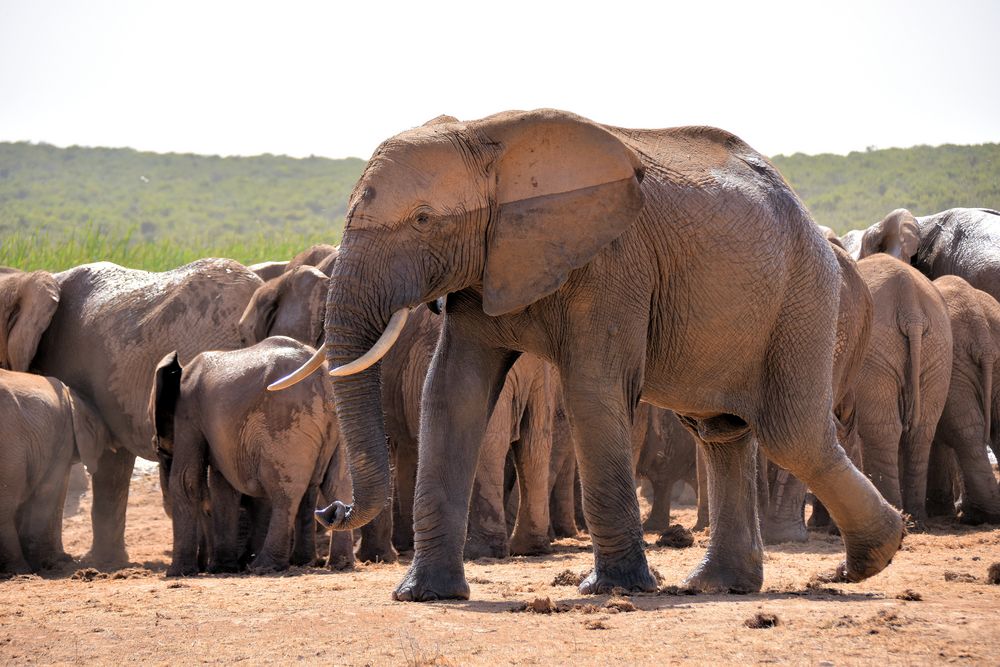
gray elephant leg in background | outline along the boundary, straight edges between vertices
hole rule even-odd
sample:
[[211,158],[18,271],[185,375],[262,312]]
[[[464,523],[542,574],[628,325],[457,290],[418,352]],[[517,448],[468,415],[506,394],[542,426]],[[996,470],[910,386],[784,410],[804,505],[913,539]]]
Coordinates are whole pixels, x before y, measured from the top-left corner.
[[954,518],[956,514],[956,504],[961,492],[956,493],[956,481],[960,486],[962,474],[958,467],[955,454],[951,447],[945,444],[942,437],[941,422],[939,422],[939,430],[932,445],[928,468],[927,499],[926,508],[929,517],[943,517]]
[[550,518],[553,538],[572,537],[577,536],[578,528],[576,523],[574,502],[576,482],[576,461],[572,449],[572,444],[567,438],[565,444],[566,451],[560,451],[556,449],[556,434],[553,438],[553,458],[550,470]]
[[807,528],[835,528],[828,511],[819,499],[814,496],[810,496],[812,504],[812,511],[809,519],[807,523]]
[[58,563],[71,561],[72,557],[63,551],[62,536],[62,511],[69,479],[68,472],[69,466],[68,453],[63,463],[52,466],[51,471],[66,470],[66,475],[48,474],[34,489],[31,496],[22,506],[18,515],[17,529],[24,556],[34,569],[44,569],[52,567]]
[[213,467],[209,473],[209,491],[211,503],[212,545],[212,554],[207,571],[214,573],[225,573],[236,572],[240,569],[239,562],[240,551],[239,546],[240,514],[241,493],[231,486],[220,471]]
[[692,530],[699,531],[710,527],[710,517],[708,485],[708,474],[703,451],[699,445],[696,449],[697,493],[697,517],[696,522]]
[[258,572],[283,571],[289,567],[291,550],[301,494],[287,492],[281,493],[268,493],[271,500],[271,514],[266,536],[264,543],[251,564],[251,570]]
[[[944,478],[936,483],[939,488],[943,486],[949,491],[952,484],[947,469],[948,456],[953,452],[964,486],[961,507],[961,521],[968,524],[1000,523],[1000,491],[986,452],[982,412],[973,400],[966,404],[965,414],[956,414],[951,402],[946,406],[938,425],[937,438],[931,451],[936,466],[929,466],[929,470],[939,469],[935,472]],[[928,479],[928,492],[931,487],[930,473]]]
[[316,560],[316,548],[315,531],[313,527],[315,523],[314,512],[317,503],[318,487],[310,483],[300,502],[296,513],[292,552],[290,561],[292,565],[303,566],[311,566]]
[[[727,424],[721,422],[701,431],[717,431],[720,437],[726,436],[724,441],[707,441],[698,437],[699,445],[704,456],[709,498],[711,534],[709,548],[703,560],[685,581],[686,585],[707,592],[754,592],[760,589],[763,579],[763,546],[759,530],[756,471],[757,467],[757,444],[751,431],[745,424]],[[720,419],[729,418],[724,414]]]
[[[859,392],[859,406],[866,406],[864,410],[860,412],[858,428],[861,439],[864,444],[863,459],[863,470],[884,498],[896,508],[902,509],[902,498],[899,475],[900,471],[899,452],[903,428],[899,412],[898,400],[899,390],[890,388],[880,391],[869,377],[863,384],[866,390],[871,389],[873,394],[871,398]],[[890,396],[891,400],[875,402],[875,395]]]
[[405,601],[423,601],[448,598],[469,599],[469,589],[464,572],[463,558],[469,514],[469,507],[479,454],[485,434],[488,414],[492,411],[506,375],[516,358],[515,353],[491,347],[475,338],[474,326],[466,326],[472,331],[461,331],[457,316],[448,313],[423,392],[419,461],[414,509],[415,549],[413,561],[406,575],[393,594],[394,599]]
[[762,534],[765,544],[777,544],[787,542],[805,542],[809,539],[804,519],[804,507],[806,492],[806,486],[791,474],[772,463],[768,462],[770,497],[765,521],[763,523]]
[[395,448],[395,456],[396,504],[399,514],[398,521],[394,520],[393,531],[393,543],[398,552],[410,551],[414,548],[413,539],[413,502],[415,491],[417,468],[417,442],[408,439],[400,440]]
[[116,453],[108,448],[103,453],[95,473],[92,477],[93,500],[92,509],[93,540],[91,551],[86,558],[96,565],[107,567],[121,566],[129,562],[124,541],[124,531],[130,481],[134,466],[135,455],[121,446]]
[[470,505],[468,528],[463,557],[472,560],[483,557],[507,558],[510,554],[504,497],[505,485],[505,465],[510,446],[511,430],[510,419],[513,409],[511,405],[511,390],[508,385],[502,392],[490,419],[479,455]]
[[393,545],[393,517],[391,499],[387,506],[375,519],[360,528],[361,542],[357,552],[357,559],[362,562],[373,562],[396,563],[399,555]]
[[265,498],[246,498],[249,517],[249,532],[243,552],[240,558],[240,568],[248,567],[255,555],[261,552],[266,537],[271,515],[271,506],[269,500]]
[[644,531],[662,531],[669,527],[673,488],[675,482],[674,478],[659,478],[650,482],[653,490],[651,507],[650,512],[643,524]]
[[[932,418],[926,423],[921,423],[913,432],[904,435],[904,446],[901,453],[901,470],[900,474],[903,509],[911,516],[913,523],[911,530],[924,530],[927,516],[926,511],[927,470],[931,446],[934,435],[934,427],[937,423],[938,418]],[[930,409],[925,405],[925,411]]]
[[534,555],[552,552],[549,536],[550,515],[548,498],[550,463],[552,439],[551,407],[547,403],[547,395],[530,402],[524,413],[520,430],[520,439],[513,445],[514,463],[516,469],[519,494],[519,504],[516,521],[510,540],[510,552],[515,555]]

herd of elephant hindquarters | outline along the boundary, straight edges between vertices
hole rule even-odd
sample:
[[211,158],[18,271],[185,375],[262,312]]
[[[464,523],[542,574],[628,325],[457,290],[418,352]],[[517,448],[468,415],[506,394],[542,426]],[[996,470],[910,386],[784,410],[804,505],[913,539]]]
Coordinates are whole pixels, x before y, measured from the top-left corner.
[[[140,607],[175,614],[170,595],[190,611],[203,590],[224,610],[267,615],[257,634],[298,626],[289,609],[315,625],[306,643],[357,662],[400,659],[417,664],[488,661],[478,651],[535,636],[542,660],[560,657],[576,631],[612,629],[638,641],[669,617],[730,659],[741,659],[732,632],[791,633],[797,608],[848,646],[906,633],[912,654],[940,660],[949,637],[968,640],[964,656],[996,660],[1000,562],[1000,488],[993,458],[1000,454],[1000,212],[966,207],[917,218],[904,208],[842,237],[816,223],[771,163],[732,134],[706,126],[637,131],[601,125],[565,112],[539,109],[462,122],[445,115],[390,139],[375,152],[350,198],[342,243],[249,267],[210,258],[158,274],[98,262],[55,273],[0,268],[0,570],[14,577],[0,591],[68,592],[82,578],[105,601],[117,588],[153,596]],[[562,637],[517,614],[505,616],[496,634],[461,646],[438,627],[456,607],[400,605],[396,602],[476,598],[459,609],[551,615]],[[322,623],[330,613],[370,625],[360,635],[420,624],[374,653]],[[827,636],[796,656],[837,657],[837,638]],[[246,657],[292,659],[297,653],[278,643]],[[132,475],[136,457],[158,462],[159,478]],[[630,650],[619,657],[642,663],[662,654],[663,647]],[[83,494],[91,519],[63,512]],[[93,637],[74,632],[74,641],[98,658]],[[472,616],[451,621],[469,634],[483,623]],[[234,660],[248,647],[237,642],[219,655]],[[754,660],[781,647],[752,644]],[[919,603],[940,623],[908,614]],[[158,632],[135,620],[124,623],[136,633]],[[48,646],[51,659],[72,659],[73,653]],[[866,622],[846,610],[868,608]]]

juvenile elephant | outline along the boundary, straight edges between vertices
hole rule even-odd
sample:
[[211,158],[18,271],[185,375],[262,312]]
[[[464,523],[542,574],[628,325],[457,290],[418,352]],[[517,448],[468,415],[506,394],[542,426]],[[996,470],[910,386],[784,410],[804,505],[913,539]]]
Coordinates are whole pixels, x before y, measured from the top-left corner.
[[[950,318],[953,341],[953,353],[949,391],[934,439],[934,447],[951,450],[956,457],[963,481],[961,520],[965,523],[1000,523],[1000,491],[985,449],[989,446],[1000,459],[1000,442],[993,426],[996,406],[1000,404],[1000,380],[996,363],[1000,345],[1000,304],[990,295],[969,285],[965,280],[956,276],[943,276],[933,282],[943,298]],[[943,486],[951,486],[946,476]]]
[[106,427],[97,413],[77,394],[56,379],[32,374],[0,370],[0,572],[25,573],[48,567],[70,558],[62,549],[62,519],[70,468],[75,460],[81,460],[94,473],[107,435]]
[[644,531],[662,531],[669,527],[672,495],[675,482],[684,481],[697,490],[696,457],[696,445],[691,435],[683,426],[672,411],[641,403],[637,407],[632,439],[634,455],[636,459],[636,476],[648,479],[652,485],[653,499],[651,510],[643,525]]
[[[447,295],[443,326],[423,394],[414,523],[416,550],[409,570],[393,596],[402,601],[469,597],[462,560],[476,464],[487,422],[509,369],[524,351],[551,361],[559,372],[576,445],[587,523],[594,543],[595,569],[579,587],[585,593],[656,588],[645,558],[629,438],[638,398],[679,413],[706,453],[713,520],[712,545],[687,584],[705,590],[759,590],[764,561],[755,500],[756,446],[808,484],[829,508],[845,537],[847,556],[839,575],[856,582],[885,568],[902,541],[903,521],[838,447],[832,409],[832,371],[838,299],[838,270],[834,254],[791,189],[769,162],[733,135],[711,127],[633,130],[601,125],[563,111],[508,112],[467,123],[446,116],[387,140],[377,149],[351,196],[326,314],[326,354],[335,375],[336,405],[355,480],[353,503],[336,503],[324,512],[340,530],[361,526],[379,513],[391,489],[377,370],[370,367],[392,346],[411,308]],[[286,387],[319,367],[320,355],[274,388]]]
[[331,398],[330,382],[322,376],[296,387],[295,395],[264,392],[261,385],[295,368],[314,353],[312,348],[288,338],[275,336],[247,349],[199,353],[186,365],[179,364],[177,352],[168,354],[156,368],[148,406],[154,418],[158,458],[167,484],[164,493],[169,497],[174,533],[173,557],[168,576],[197,574],[200,515],[203,503],[210,497],[212,530],[210,572],[230,572],[239,569],[238,527],[241,495],[266,499],[271,512],[266,537],[251,566],[256,571],[283,570],[291,564],[311,564],[316,557],[313,517],[318,491],[338,447],[339,436],[335,417],[326,408]]
[[56,377],[82,396],[100,415],[111,435],[103,443],[100,465],[92,479],[93,546],[88,558],[97,565],[113,566],[128,562],[124,541],[125,510],[135,456],[156,460],[151,444],[153,429],[147,414],[148,384],[158,361],[171,350],[177,350],[183,364],[205,349],[231,349],[239,347],[237,321],[261,279],[239,263],[223,259],[203,259],[170,271],[155,273],[129,269],[105,262],[83,265],[57,274],[13,272],[0,277],[0,324],[0,366]]
[[858,261],[858,270],[870,290],[874,306],[870,341],[857,386],[857,416],[864,470],[888,501],[909,513],[918,527],[924,523],[928,461],[932,440],[947,399],[952,366],[952,332],[947,306],[933,283],[916,270],[886,254],[878,253]]

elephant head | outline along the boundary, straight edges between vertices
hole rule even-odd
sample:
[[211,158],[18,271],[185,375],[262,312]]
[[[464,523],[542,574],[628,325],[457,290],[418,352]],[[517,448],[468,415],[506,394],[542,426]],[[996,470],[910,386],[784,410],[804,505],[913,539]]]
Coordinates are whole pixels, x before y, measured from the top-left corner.
[[[390,473],[382,413],[378,369],[370,369],[395,341],[410,308],[466,288],[480,295],[484,314],[496,316],[518,311],[560,289],[573,271],[587,264],[636,220],[643,204],[641,163],[636,155],[608,129],[571,113],[549,110],[527,112],[508,112],[466,123],[444,116],[385,141],[375,152],[351,196],[339,255],[333,274],[326,310],[326,355],[335,376],[334,391],[342,434],[348,448],[354,493],[353,505],[334,504],[324,516],[338,530],[362,526],[381,510],[389,493]],[[273,388],[287,386],[319,367],[323,357],[318,356]]]
[[169,491],[169,481],[174,449],[174,416],[180,392],[180,386],[183,370],[178,360],[177,351],[166,354],[158,364],[154,372],[154,379],[148,406],[149,418],[154,427],[153,444],[157,455],[163,504],[167,515],[172,516]]
[[311,266],[299,266],[260,286],[254,293],[239,322],[239,333],[244,347],[253,345],[270,336],[284,335],[316,347],[322,342],[324,316],[329,279],[323,272]]
[[73,435],[76,449],[81,461],[91,475],[95,474],[104,448],[104,444],[110,440],[110,433],[104,421],[94,408],[78,394],[67,390],[70,395],[70,401],[72,408]]
[[915,218],[908,210],[900,208],[893,211],[880,221],[862,232],[858,230],[850,232],[844,237],[845,245],[855,259],[859,260],[877,253],[886,253],[908,264],[917,252],[920,243],[919,226]]
[[11,271],[0,274],[0,368],[24,372],[28,371],[42,335],[48,327],[57,308],[60,296],[59,286],[52,274],[44,271],[25,272]]

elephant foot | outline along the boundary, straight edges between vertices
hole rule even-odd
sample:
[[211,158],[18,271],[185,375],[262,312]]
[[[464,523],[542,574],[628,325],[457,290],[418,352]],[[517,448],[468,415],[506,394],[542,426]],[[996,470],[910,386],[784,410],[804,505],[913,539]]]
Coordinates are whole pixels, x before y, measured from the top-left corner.
[[404,578],[392,594],[393,600],[408,602],[420,602],[449,599],[469,599],[470,590],[464,575],[464,569],[461,565],[457,568],[422,567],[415,561],[411,566]]
[[651,514],[643,523],[642,527],[644,532],[662,532],[670,526],[669,515],[666,517]]
[[785,543],[802,543],[808,541],[808,532],[804,523],[800,521],[796,522],[767,522],[762,532],[762,536],[764,543],[769,545]]
[[984,511],[974,507],[968,507],[964,504],[958,517],[960,522],[965,525],[1000,524],[1000,513]]
[[885,519],[873,530],[852,534],[842,531],[846,547],[847,557],[834,573],[835,580],[850,582],[858,582],[877,574],[890,564],[894,555],[900,549],[906,530],[902,514],[885,504],[884,515]]
[[51,553],[41,558],[37,559],[38,565],[38,569],[45,570],[56,569],[64,565],[73,561],[73,558],[67,553],[61,551],[56,553]]
[[683,582],[683,586],[705,593],[725,593],[744,594],[757,592],[761,589],[763,581],[763,562],[758,558],[755,563],[743,563],[735,564],[716,558],[706,557],[690,575]]
[[254,559],[250,566],[251,574],[259,575],[285,571],[289,568],[289,559],[278,559],[264,555],[260,555]]
[[558,538],[577,537],[578,531],[575,522],[553,522],[551,528],[552,538]]
[[512,555],[527,556],[548,554],[552,552],[552,547],[548,535],[526,535],[515,533],[510,540],[510,552]]
[[644,555],[640,552],[639,557],[634,557],[617,561],[613,563],[603,563],[598,559],[594,569],[579,585],[579,592],[586,595],[611,594],[615,588],[638,592],[653,592],[657,590],[657,582],[649,568]]
[[180,564],[175,562],[170,565],[166,572],[166,577],[184,577],[195,576],[199,574],[199,569],[197,563],[182,563]]
[[391,544],[385,545],[372,545],[369,540],[362,539],[361,544],[357,551],[356,556],[357,560],[362,562],[377,563],[396,563],[398,560],[398,554],[395,548]]
[[228,561],[212,562],[206,570],[208,574],[228,574],[237,573],[241,571],[238,561]]
[[85,555],[83,560],[89,563],[97,569],[109,571],[120,569],[129,565],[128,555],[124,548],[118,549],[99,549],[95,547]]
[[332,571],[343,571],[353,569],[355,562],[353,554],[349,556],[344,554],[337,554],[329,556],[326,560],[325,568]]
[[692,532],[699,532],[710,528],[710,523],[708,519],[697,518],[696,522],[692,528]]
[[467,560],[475,560],[481,558],[485,558],[506,559],[511,555],[511,550],[505,534],[493,535],[480,535],[469,533],[466,542],[464,550],[463,558]]

